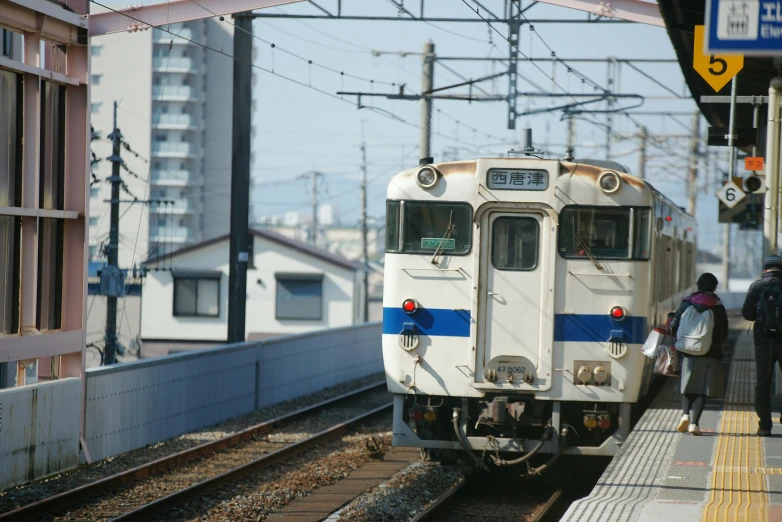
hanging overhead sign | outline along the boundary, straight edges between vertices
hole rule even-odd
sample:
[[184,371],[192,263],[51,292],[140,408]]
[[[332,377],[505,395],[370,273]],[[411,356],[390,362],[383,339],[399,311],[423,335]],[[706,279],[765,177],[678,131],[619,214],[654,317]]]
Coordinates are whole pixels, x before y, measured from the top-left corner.
[[706,40],[704,49],[705,53],[718,53],[741,54],[757,56],[782,55],[782,3],[775,1],[745,0],[707,0],[705,17],[706,21]]
[[718,92],[731,81],[734,76],[743,68],[744,62],[743,56],[719,54],[713,54],[704,52],[704,26],[700,25],[695,27],[693,53],[693,67],[715,91]]

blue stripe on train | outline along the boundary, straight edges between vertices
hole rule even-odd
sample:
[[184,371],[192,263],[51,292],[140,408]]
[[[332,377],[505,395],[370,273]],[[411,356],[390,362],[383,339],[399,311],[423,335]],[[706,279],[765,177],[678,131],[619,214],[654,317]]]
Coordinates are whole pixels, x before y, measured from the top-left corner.
[[641,344],[645,342],[647,335],[647,318],[630,316],[617,323],[606,314],[589,315],[585,314],[557,314],[555,318],[554,342],[605,342],[614,336],[623,336],[626,344]]
[[418,332],[431,336],[470,337],[471,316],[469,310],[461,310],[426,308],[419,308],[414,314],[409,315],[400,308],[383,308],[383,334],[398,334],[403,331],[406,323],[414,323]]
[[[606,314],[557,314],[555,318],[554,342],[605,342],[616,335],[623,336],[625,342],[631,344],[642,344],[647,336],[647,319],[643,317],[626,317],[622,322],[615,322]],[[408,315],[400,308],[383,308],[383,334],[398,334],[405,329],[405,323],[413,323],[419,333],[435,336],[470,337],[471,318],[469,310],[436,309],[422,308],[412,315]]]

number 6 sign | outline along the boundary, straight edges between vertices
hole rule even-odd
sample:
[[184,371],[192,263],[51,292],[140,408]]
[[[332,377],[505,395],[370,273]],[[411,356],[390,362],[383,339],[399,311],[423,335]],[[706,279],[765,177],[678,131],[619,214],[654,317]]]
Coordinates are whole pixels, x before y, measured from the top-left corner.
[[723,186],[717,193],[717,196],[727,208],[732,208],[747,195],[746,193],[732,181],[730,181]]

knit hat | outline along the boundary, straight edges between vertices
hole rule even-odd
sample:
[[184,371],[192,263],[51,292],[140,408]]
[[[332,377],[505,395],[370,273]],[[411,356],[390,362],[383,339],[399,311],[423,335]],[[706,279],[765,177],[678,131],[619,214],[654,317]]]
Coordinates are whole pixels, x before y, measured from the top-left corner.
[[777,268],[782,269],[782,258],[778,255],[769,255],[764,261],[763,265],[763,269],[766,270],[770,268]]

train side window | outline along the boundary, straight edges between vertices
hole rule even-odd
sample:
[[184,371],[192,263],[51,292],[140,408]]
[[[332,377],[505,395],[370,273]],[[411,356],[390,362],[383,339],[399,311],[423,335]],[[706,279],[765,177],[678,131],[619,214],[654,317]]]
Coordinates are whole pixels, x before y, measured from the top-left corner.
[[634,253],[633,257],[636,259],[649,259],[651,247],[650,245],[651,227],[651,209],[635,209],[635,222]]
[[492,243],[491,262],[495,269],[502,270],[527,271],[535,270],[537,266],[539,225],[536,219],[529,217],[500,217],[494,221],[492,228]]
[[400,248],[399,234],[400,230],[400,207],[401,205],[399,201],[392,201],[388,200],[386,206],[386,217],[385,240],[385,252],[399,252]]

